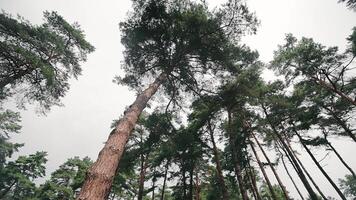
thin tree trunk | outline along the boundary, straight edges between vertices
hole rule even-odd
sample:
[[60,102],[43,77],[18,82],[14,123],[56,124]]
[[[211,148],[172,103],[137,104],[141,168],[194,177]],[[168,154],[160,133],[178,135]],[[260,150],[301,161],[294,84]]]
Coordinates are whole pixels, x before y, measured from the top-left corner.
[[152,195],[151,200],[154,200],[155,198],[155,182],[156,181],[152,180]]
[[302,145],[312,159],[313,161],[317,166],[322,173],[327,179],[331,185],[332,185],[339,195],[343,200],[346,200],[346,198],[334,182],[325,171],[321,166],[319,162],[316,159],[309,149],[304,143],[302,138],[296,130],[294,130],[294,131],[299,138]]
[[328,90],[333,92],[337,94],[342,98],[350,103],[354,105],[356,105],[356,101],[350,97],[348,96],[344,93],[331,85],[320,79],[316,77],[312,77],[312,78],[315,82],[316,83],[321,86]]
[[186,181],[185,171],[183,171],[182,175],[183,189],[183,198],[186,199],[187,199],[187,195],[186,190],[187,190]]
[[266,116],[266,118],[272,129],[274,133],[277,137],[280,142],[284,148],[285,149],[286,149],[292,160],[295,164],[296,170],[297,173],[307,190],[312,200],[318,200],[318,198],[317,196],[310,185],[303,172],[299,165],[298,165],[296,160],[292,154],[291,150],[290,150],[282,137],[278,132],[270,120],[269,115],[267,112],[267,110],[263,104],[261,104],[261,105]]
[[336,121],[344,130],[347,134],[349,136],[356,142],[356,136],[354,134],[343,120],[338,116],[337,115],[336,113],[326,106],[322,105],[322,107],[328,111],[333,117]]
[[254,154],[258,164],[260,168],[265,179],[271,194],[272,198],[272,199],[277,200],[278,200],[274,190],[271,183],[269,179],[262,163],[260,160],[258,155],[254,147],[252,142],[250,142],[250,146]]
[[210,136],[213,146],[214,160],[216,164],[216,167],[219,183],[222,190],[223,200],[227,200],[229,199],[229,195],[225,182],[222,172],[220,160],[218,151],[214,137],[214,134],[211,125],[210,120],[208,120],[208,124],[207,125],[210,135]]
[[189,173],[190,178],[189,189],[189,200],[193,200],[193,193],[194,183],[193,185],[194,181],[194,166],[192,166]]
[[249,170],[250,169],[246,170],[247,171],[247,175],[248,179],[252,192],[253,195],[255,200],[260,200],[258,196],[257,195],[257,189],[254,184],[252,180],[252,178],[249,172],[248,172]]
[[248,200],[248,197],[247,192],[244,187],[241,175],[242,174],[240,166],[237,158],[235,144],[235,136],[234,138],[231,129],[231,113],[228,109],[228,125],[229,143],[230,143],[232,156],[235,167],[235,172],[239,186],[240,192],[243,200]]
[[250,177],[248,175],[248,179],[252,194],[255,200],[258,200],[257,193],[256,195],[256,190],[254,186]]
[[164,200],[164,195],[166,183],[168,171],[169,166],[169,162],[168,159],[165,167],[165,171],[163,184],[162,188],[161,199],[159,200]]
[[286,172],[287,172],[287,174],[292,182],[292,183],[297,191],[301,199],[304,200],[304,198],[296,184],[287,167],[284,160],[283,155],[282,153],[281,157],[282,163]]
[[[327,198],[316,183],[310,174],[304,166],[300,159],[298,157],[294,152],[294,151],[291,146],[289,142],[287,140],[287,143],[293,154],[292,156],[296,159],[299,165],[302,169],[318,192],[322,197],[325,200],[327,200]],[[286,156],[290,159],[288,155]]]
[[254,189],[256,194],[256,196],[258,200],[262,200],[262,199],[259,193],[256,181],[256,180],[254,172],[253,174],[251,170],[253,169],[248,161],[248,166],[247,173],[250,178]]
[[138,196],[137,200],[142,200],[143,198],[144,188],[144,184],[146,172],[146,170],[148,166],[147,157],[145,159],[144,155],[141,155],[141,167],[139,179],[139,187]]
[[196,176],[195,183],[195,200],[201,200],[200,192],[201,192],[200,182],[199,178],[199,174],[197,171],[195,178]]
[[290,199],[287,192],[285,187],[280,178],[275,169],[270,161],[270,160],[266,153],[261,145],[253,132],[251,132],[251,133],[257,144],[261,150],[270,167],[276,178],[281,188],[286,199],[288,200]]
[[109,194],[117,168],[129,137],[141,113],[146,106],[148,101],[156,92],[161,84],[166,80],[167,76],[165,73],[161,73],[151,85],[139,95],[121,119],[117,125],[114,133],[109,135],[109,137],[103,148],[100,152],[96,161],[90,168],[87,173],[87,175],[79,195],[78,200],[105,200]]
[[328,145],[333,151],[337,156],[339,159],[343,164],[350,172],[354,177],[355,179],[356,177],[355,173],[352,169],[345,161],[338,152],[333,146],[327,139],[325,136],[325,140],[326,139]]

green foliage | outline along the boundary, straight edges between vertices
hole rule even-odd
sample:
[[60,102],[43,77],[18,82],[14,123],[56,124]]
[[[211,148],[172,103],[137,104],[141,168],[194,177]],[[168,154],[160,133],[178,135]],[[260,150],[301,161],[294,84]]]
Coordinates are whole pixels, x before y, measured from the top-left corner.
[[81,72],[80,62],[86,60],[86,55],[94,50],[94,47],[85,40],[83,32],[76,23],[71,25],[55,12],[44,12],[45,23],[38,26],[33,25],[21,18],[17,19],[12,18],[9,14],[3,13],[0,14],[0,56],[1,60],[0,65],[0,93],[1,99],[11,96],[16,91],[21,91],[23,99],[20,106],[27,102],[31,103],[36,102],[46,111],[53,105],[59,105],[59,99],[64,96],[69,87],[68,80],[72,77],[76,78]]
[[[267,184],[265,183],[263,183],[260,187],[260,194],[263,200],[264,199],[272,199],[272,196]],[[283,190],[277,185],[273,185],[273,190],[276,195],[276,198],[279,199],[285,199],[283,192]]]
[[75,199],[76,195],[78,192],[84,181],[86,173],[92,163],[92,161],[87,157],[80,159],[78,156],[73,158],[69,159],[63,164],[55,171],[51,174],[51,178],[42,185],[41,185],[37,194],[37,198],[42,199],[54,200],[57,199]]
[[[188,1],[150,0],[145,1],[134,1],[134,8],[135,12],[130,14],[130,18],[120,24],[123,33],[122,42],[125,47],[125,60],[124,69],[126,73],[125,77],[121,78],[116,78],[118,82],[128,85],[132,88],[139,90],[143,85],[143,81],[156,76],[156,74],[163,72],[168,75],[168,80],[163,84],[166,94],[175,98],[182,92],[187,91],[197,91],[201,81],[198,77],[207,75],[209,70],[216,72],[225,68],[229,68],[231,64],[240,59],[245,59],[240,56],[244,50],[230,42],[230,33],[241,34],[242,30],[250,29],[254,29],[257,23],[255,18],[241,2],[237,1],[231,1],[231,6],[239,7],[239,9],[233,10],[228,5],[216,13],[209,11],[205,3]],[[233,11],[235,15],[229,15]],[[226,25],[227,21],[232,22]]]
[[346,179],[339,179],[341,188],[346,196],[352,198],[356,198],[356,178],[354,176],[350,175],[346,175],[345,178]]
[[26,156],[21,156],[14,161],[10,161],[5,163],[5,165],[0,168],[0,199],[17,199],[19,200],[24,199],[30,199],[34,197],[36,190],[36,186],[34,182],[33,183],[34,179],[45,176],[45,164],[47,160],[46,158],[47,154],[44,152],[39,152]]

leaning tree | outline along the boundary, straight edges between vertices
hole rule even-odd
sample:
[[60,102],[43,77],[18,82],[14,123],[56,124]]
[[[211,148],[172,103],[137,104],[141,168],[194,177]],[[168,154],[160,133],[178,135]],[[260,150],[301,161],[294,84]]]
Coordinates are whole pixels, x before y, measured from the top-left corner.
[[[78,199],[104,199],[109,194],[113,179],[124,150],[125,145],[135,125],[140,114],[146,106],[150,98],[155,94],[159,87],[163,85],[164,93],[171,98],[175,98],[185,91],[199,91],[198,86],[205,75],[222,69],[228,60],[235,63],[238,59],[230,59],[234,56],[239,55],[241,48],[236,45],[238,36],[247,31],[254,31],[258,21],[239,0],[231,1],[220,9],[214,12],[210,11],[205,3],[187,1],[133,0],[133,7],[135,11],[130,14],[128,19],[120,24],[122,32],[122,42],[126,49],[124,53],[125,57],[124,69],[127,75],[117,80],[140,92],[133,104],[128,108],[100,152],[97,160],[88,171],[87,176]],[[147,88],[141,91],[148,79],[155,79]]]

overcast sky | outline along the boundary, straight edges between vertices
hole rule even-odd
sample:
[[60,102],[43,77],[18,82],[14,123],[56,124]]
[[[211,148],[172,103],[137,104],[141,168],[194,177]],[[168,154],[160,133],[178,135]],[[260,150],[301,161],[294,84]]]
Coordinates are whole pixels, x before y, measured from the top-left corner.
[[[33,108],[29,106],[27,111],[21,111],[23,128],[21,134],[13,137],[13,141],[26,143],[19,154],[33,153],[37,151],[48,151],[48,172],[52,171],[67,159],[74,156],[88,156],[95,160],[97,155],[108,135],[111,122],[123,113],[124,108],[134,101],[134,94],[125,87],[115,85],[112,81],[114,76],[122,74],[120,66],[123,57],[122,53],[123,47],[120,43],[120,34],[118,23],[124,19],[127,12],[130,8],[130,0],[109,0],[103,1],[85,0],[0,0],[0,8],[14,15],[19,14],[33,23],[42,24],[43,10],[58,11],[68,22],[78,22],[84,31],[87,39],[96,47],[96,51],[88,56],[88,61],[82,64],[83,74],[78,80],[71,81],[71,89],[63,99],[64,107],[55,107],[45,116],[36,114]],[[267,62],[271,60],[278,44],[282,44],[286,33],[292,33],[299,38],[303,36],[310,37],[327,46],[337,46],[344,50],[346,43],[345,39],[351,32],[352,27],[355,26],[356,12],[347,9],[344,4],[338,4],[336,0],[249,0],[248,4],[251,10],[255,11],[261,22],[257,35],[246,37],[242,40],[252,48],[259,51],[261,60]],[[351,167],[356,168],[355,145],[347,139],[333,140],[336,147],[344,157]],[[330,155],[322,164],[335,181],[347,172],[334,156]],[[321,189],[328,195],[337,197],[335,192],[312,164],[308,157],[301,157],[320,184]],[[285,183],[293,196],[297,197],[295,192],[283,171],[279,169]],[[314,150],[315,154],[322,158],[325,150]],[[221,1],[210,0],[212,6],[218,5]],[[267,72],[264,76],[270,76]]]

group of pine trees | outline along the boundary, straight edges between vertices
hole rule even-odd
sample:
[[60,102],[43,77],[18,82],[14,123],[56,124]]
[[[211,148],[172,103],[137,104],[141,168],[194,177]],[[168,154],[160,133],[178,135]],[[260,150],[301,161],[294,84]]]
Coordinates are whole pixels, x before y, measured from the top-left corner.
[[[45,175],[46,152],[40,152],[15,159],[10,157],[24,145],[10,142],[10,135],[21,132],[20,114],[3,107],[15,95],[23,97],[16,103],[20,109],[29,104],[37,104],[42,111],[47,111],[54,105],[60,105],[60,100],[69,88],[68,80],[81,74],[80,64],[95,49],[85,38],[78,24],[70,24],[55,12],[44,12],[45,24],[35,26],[23,19],[15,19],[4,12],[0,16],[0,199],[85,199],[192,200],[303,199],[331,199],[328,192],[320,189],[321,178],[316,178],[299,158],[302,152],[308,155],[327,181],[338,195],[337,199],[356,198],[356,176],[353,169],[334,146],[331,139],[340,138],[356,142],[355,125],[356,85],[355,67],[356,47],[356,27],[347,38],[348,46],[344,52],[340,52],[337,47],[326,47],[309,38],[298,39],[288,33],[284,42],[275,52],[273,60],[267,64],[260,61],[257,53],[239,41],[244,34],[255,33],[259,22],[243,1],[230,0],[219,8],[210,10],[204,1],[172,0],[133,0],[133,10],[124,22],[120,23],[125,58],[123,67],[126,76],[114,78],[117,83],[127,85],[138,93],[136,100],[112,126],[112,130],[95,163],[86,157],[82,159],[76,157],[69,159],[49,176]],[[334,154],[349,173],[339,181],[329,175],[314,154],[313,149]],[[265,82],[260,73],[266,68],[273,70],[280,78],[272,82]],[[354,10],[356,1],[348,0],[346,5]],[[276,167],[283,168],[288,177],[282,177]],[[296,191],[300,196],[291,196],[289,191]],[[143,111],[148,105],[152,108],[150,112]],[[304,151],[297,152],[295,147],[301,147]]]

